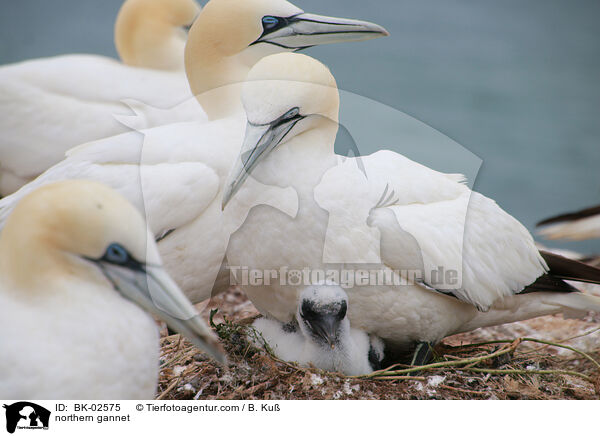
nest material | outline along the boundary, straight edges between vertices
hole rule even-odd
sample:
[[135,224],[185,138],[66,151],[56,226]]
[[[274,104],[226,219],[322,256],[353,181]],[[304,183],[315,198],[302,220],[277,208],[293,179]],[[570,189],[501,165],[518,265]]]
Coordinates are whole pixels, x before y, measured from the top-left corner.
[[[158,399],[257,399],[272,400],[295,399],[600,399],[600,334],[596,323],[563,319],[559,316],[544,317],[522,323],[476,331],[448,338],[436,348],[436,360],[415,375],[406,375],[406,367],[399,365],[384,371],[361,377],[347,377],[341,374],[325,372],[315,368],[305,368],[277,359],[266,349],[255,345],[249,338],[257,335],[249,325],[257,313],[239,290],[233,289],[211,303],[204,312],[207,316],[214,307],[220,307],[212,320],[228,354],[230,363],[228,367],[219,367],[179,335],[166,336],[166,331],[161,340],[162,352]],[[489,342],[493,338],[506,340],[500,343]],[[585,346],[586,352],[579,351],[575,346]],[[523,335],[536,337],[523,339]],[[566,342],[560,341],[578,336]],[[550,339],[540,341],[535,338]]]

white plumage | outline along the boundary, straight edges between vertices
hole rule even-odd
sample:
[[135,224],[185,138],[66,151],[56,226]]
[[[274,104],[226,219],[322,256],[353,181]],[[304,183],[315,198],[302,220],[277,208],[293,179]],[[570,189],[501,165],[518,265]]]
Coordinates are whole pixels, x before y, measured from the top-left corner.
[[0,397],[40,399],[152,399],[157,386],[159,349],[157,326],[148,311],[165,320],[169,326],[185,335],[195,344],[220,359],[224,359],[216,339],[178,287],[162,268],[158,252],[140,214],[119,195],[100,184],[84,181],[69,181],[48,185],[25,197],[13,212],[0,238],[0,328],[4,333],[0,338]]
[[[224,214],[221,209],[222,190],[229,171],[238,153],[243,137],[245,122],[243,113],[237,111],[240,102],[228,106],[231,113],[208,122],[176,123],[136,132],[131,132],[80,146],[70,151],[67,158],[15,193],[0,201],[0,220],[4,220],[21,197],[35,188],[52,181],[79,178],[95,180],[106,184],[117,190],[146,215],[150,229],[159,240],[159,248],[167,269],[194,303],[209,297],[222,264],[230,234],[242,223],[249,208],[256,204],[269,204],[293,216],[296,212],[296,197],[292,190],[262,187],[260,196],[250,204],[240,201]],[[248,69],[267,52],[287,50],[272,44],[284,31],[287,44],[312,41],[316,44],[369,39],[387,34],[384,29],[372,23],[306,14],[296,7],[282,0],[212,0],[203,10],[190,32],[188,48],[195,46],[199,49],[186,57],[191,87],[196,88],[217,85],[215,80],[226,81],[228,77],[207,70],[213,61],[220,68],[224,57],[229,62],[236,58],[235,67],[225,68],[229,75],[247,74]],[[295,17],[283,28],[274,33],[266,32],[262,17],[271,16]],[[213,95],[201,99],[209,115],[220,114],[222,100]],[[236,34],[223,40],[205,37],[216,26],[224,33],[235,24]],[[225,49],[231,50],[230,43],[239,51],[226,57]],[[239,86],[227,89],[239,94]],[[195,68],[202,70],[205,74],[198,75]],[[338,33],[341,28],[347,29],[346,33]]]
[[[189,99],[191,95],[183,70],[183,51],[186,34],[180,27],[191,23],[200,10],[194,0],[126,0],[116,22],[116,46],[126,46],[124,64],[104,56],[76,54],[30,60],[0,67],[0,129],[3,133],[0,142],[0,195],[8,195],[62,159],[66,150],[83,143],[129,131],[117,118],[131,115],[132,109],[144,115],[145,107],[136,103],[140,101],[153,108],[170,109]],[[174,122],[207,118],[199,105],[187,104],[168,111],[147,110],[146,127]],[[154,69],[172,63],[173,56],[178,59],[176,68]],[[123,101],[130,102],[131,109]]]
[[[575,293],[539,292],[519,295],[524,289],[546,276],[547,266],[526,229],[491,200],[468,189],[457,176],[438,173],[391,151],[381,151],[361,158],[365,175],[353,159],[344,160],[333,153],[337,125],[339,100],[334,78],[324,66],[311,58],[296,54],[280,54],[265,58],[254,67],[244,85],[243,99],[249,122],[241,155],[232,171],[223,203],[227,204],[234,195],[251,203],[252,190],[236,194],[238,188],[251,179],[269,185],[295,188],[299,198],[298,213],[294,219],[268,207],[253,208],[242,226],[231,238],[227,255],[230,265],[265,271],[286,267],[291,270],[349,270],[372,269],[395,274],[422,264],[414,258],[418,251],[426,271],[424,280],[398,285],[377,283],[351,284],[346,289],[349,299],[348,316],[353,327],[381,337],[394,346],[406,346],[416,342],[436,342],[448,335],[480,327],[559,312],[568,307],[581,311],[600,309],[599,299]],[[282,322],[293,320],[301,287],[272,280],[270,285],[244,286],[246,293],[261,312]],[[437,284],[428,273],[439,268],[454,272],[458,280],[445,280]],[[384,206],[380,203],[385,189],[393,193]],[[324,255],[339,260],[330,264]],[[558,280],[563,291],[569,287]]]
[[252,325],[262,337],[257,340],[259,344],[263,339],[278,357],[287,361],[297,362],[304,366],[313,365],[321,369],[351,375],[362,375],[376,370],[383,359],[384,347],[383,342],[378,338],[351,327],[346,315],[348,299],[342,288],[332,283],[309,286],[300,293],[295,320],[298,324],[289,324],[285,325],[278,321],[262,317],[256,320]]

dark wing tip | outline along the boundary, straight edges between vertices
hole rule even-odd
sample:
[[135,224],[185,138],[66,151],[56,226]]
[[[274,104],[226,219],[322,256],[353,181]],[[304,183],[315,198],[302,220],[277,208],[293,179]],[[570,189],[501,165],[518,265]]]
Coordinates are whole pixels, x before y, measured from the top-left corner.
[[564,257],[556,254],[541,250],[540,253],[548,265],[549,268],[548,275],[552,276],[559,279],[600,284],[600,269],[582,262]]
[[541,221],[536,224],[536,226],[541,226],[554,223],[565,222],[570,221],[574,221],[596,215],[600,215],[600,205],[570,213],[563,214],[548,218]]

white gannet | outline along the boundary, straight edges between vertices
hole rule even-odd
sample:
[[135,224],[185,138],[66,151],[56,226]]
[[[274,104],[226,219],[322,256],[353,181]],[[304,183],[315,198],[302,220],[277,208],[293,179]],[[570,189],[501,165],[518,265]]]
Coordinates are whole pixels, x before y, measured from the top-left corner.
[[[216,277],[220,270],[230,234],[244,220],[237,211],[227,210],[233,221],[225,220],[221,208],[222,189],[242,142],[246,123],[243,111],[220,118],[218,113],[226,109],[219,104],[225,99],[207,99],[205,93],[200,97],[208,114],[217,118],[210,122],[177,123],[140,131],[144,136],[143,145],[138,132],[131,132],[80,146],[69,151],[66,158],[18,191],[0,201],[0,225],[20,198],[37,187],[52,181],[77,178],[96,180],[116,189],[146,214],[149,227],[159,241],[159,250],[167,269],[194,304],[209,297]],[[186,66],[192,88],[199,92],[215,85],[220,98],[223,90],[239,92],[239,86],[223,87],[229,81],[241,80],[260,57],[273,51],[295,50],[305,46],[339,42],[364,40],[387,35],[385,29],[373,23],[308,14],[284,0],[213,0],[205,6],[191,29],[186,50]],[[260,203],[276,205],[294,214],[294,200],[278,197],[277,190],[264,191]],[[249,208],[240,201],[240,209]]]
[[541,226],[546,226],[538,233],[548,239],[558,239],[581,240],[600,238],[600,205],[574,212],[560,215],[543,220],[536,225]]
[[[86,142],[130,131],[116,116],[129,116],[132,111],[143,112],[147,107],[138,108],[137,102],[142,102],[153,108],[174,109],[170,111],[154,111],[147,114],[147,126],[207,118],[202,109],[196,104],[177,105],[191,97],[183,68],[183,54],[186,31],[181,27],[190,25],[200,10],[194,0],[127,0],[122,6],[115,24],[115,43],[124,63],[105,56],[82,54],[65,55],[31,60],[0,66],[0,129],[3,133],[0,139],[0,195],[8,195],[62,159],[66,150]],[[172,70],[174,61],[179,67]],[[170,69],[154,69],[160,66]]]
[[157,384],[159,355],[159,340],[156,323],[150,313],[165,321],[171,328],[183,334],[197,346],[223,362],[224,357],[213,334],[181,291],[162,267],[157,248],[139,212],[114,191],[96,182],[82,181],[64,181],[43,187],[23,199],[15,209],[0,237],[0,328],[4,332],[0,337],[0,398],[56,399],[153,399]]
[[313,365],[318,368],[329,371],[340,372],[347,375],[360,375],[369,373],[380,368],[384,352],[384,344],[379,338],[368,335],[362,331],[352,328],[346,315],[348,303],[347,295],[340,286],[329,283],[310,286],[306,287],[300,294],[296,316],[296,323],[284,324],[278,321],[262,317],[254,321],[253,326],[277,357],[290,362],[294,361],[303,366]]
[[[334,154],[334,143],[338,127],[339,96],[334,78],[324,65],[305,55],[286,53],[266,57],[254,66],[244,84],[242,100],[248,117],[245,140],[235,166],[231,172],[223,202],[224,208],[234,195],[250,203],[252,195],[261,195],[253,189],[235,193],[248,180],[281,187],[293,187],[298,195],[298,214],[292,218],[271,207],[254,207],[239,230],[231,236],[227,256],[230,267],[267,272],[287,269],[291,274],[255,286],[241,285],[260,313],[286,323],[294,318],[301,287],[290,271],[327,272],[333,269],[359,270],[370,269],[402,275],[404,270],[422,265],[429,271],[443,268],[453,273],[457,287],[447,280],[439,288],[432,275],[396,285],[388,282],[368,281],[344,286],[349,297],[348,316],[352,326],[381,338],[395,349],[419,345],[414,363],[420,363],[429,357],[422,345],[436,343],[446,336],[476,328],[565,311],[600,310],[600,299],[579,293],[562,278],[600,282],[600,270],[537,250],[532,237],[522,225],[490,199],[467,188],[457,176],[436,172],[391,151],[382,151],[360,158],[366,176],[361,187],[336,166],[339,157]],[[342,254],[350,253],[353,264],[328,264],[323,261],[324,243],[329,233],[337,234],[336,249]],[[345,212],[334,229],[322,202]],[[414,260],[415,243],[419,244],[422,258]],[[374,257],[380,257],[379,264],[369,265]],[[366,263],[357,262],[361,254]],[[369,225],[354,225],[367,220]]]
[[[8,195],[62,159],[66,150],[84,143],[128,131],[127,127],[144,128],[184,121],[216,119],[235,113],[240,106],[237,82],[242,82],[252,65],[262,57],[273,53],[329,43],[365,40],[388,34],[383,28],[371,23],[309,14],[283,0],[211,0],[201,11],[190,30],[185,49],[185,66],[189,85],[180,73],[127,67],[113,60],[95,56],[68,56],[26,62],[0,67],[0,107],[5,115],[0,120],[0,129],[4,133],[0,142],[0,194]],[[127,116],[132,110],[145,120],[141,124]],[[190,87],[202,107],[191,98]],[[155,111],[154,107],[175,109]],[[121,99],[132,109],[126,108]]]

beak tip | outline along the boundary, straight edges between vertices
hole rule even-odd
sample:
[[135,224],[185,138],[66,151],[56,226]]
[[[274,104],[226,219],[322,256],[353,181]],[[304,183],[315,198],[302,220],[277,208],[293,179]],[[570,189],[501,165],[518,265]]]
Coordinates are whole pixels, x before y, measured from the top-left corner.
[[377,34],[378,34],[378,37],[385,37],[390,36],[390,35],[389,31],[382,26],[372,23],[372,31]]

